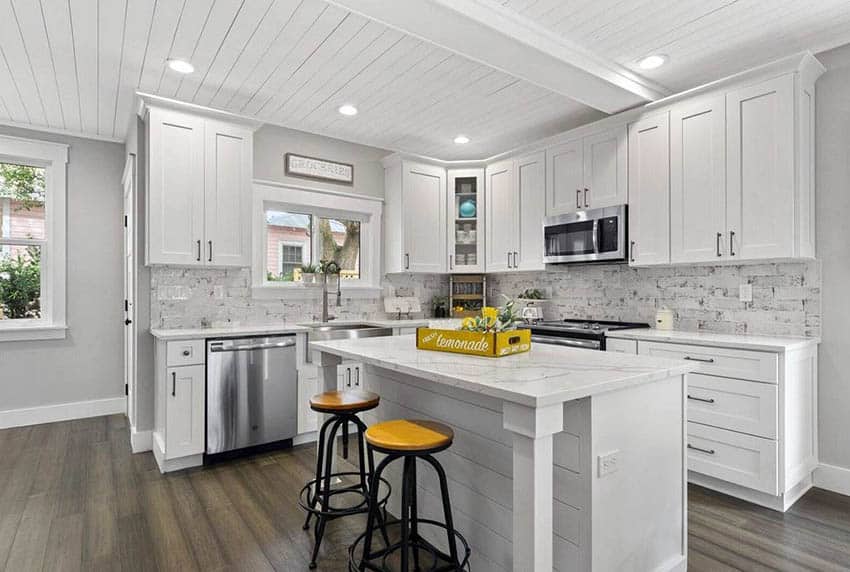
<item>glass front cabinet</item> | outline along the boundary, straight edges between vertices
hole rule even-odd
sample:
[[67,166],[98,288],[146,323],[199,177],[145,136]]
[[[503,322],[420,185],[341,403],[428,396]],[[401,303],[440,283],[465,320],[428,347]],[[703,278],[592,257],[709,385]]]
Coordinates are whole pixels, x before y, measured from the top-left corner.
[[450,273],[475,273],[484,272],[484,169],[457,169],[447,171],[448,209],[448,264]]

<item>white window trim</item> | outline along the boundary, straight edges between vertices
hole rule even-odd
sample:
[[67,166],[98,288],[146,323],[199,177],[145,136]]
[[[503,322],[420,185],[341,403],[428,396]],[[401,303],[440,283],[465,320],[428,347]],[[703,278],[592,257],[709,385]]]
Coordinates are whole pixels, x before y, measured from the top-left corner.
[[0,320],[0,341],[15,341],[57,339],[65,338],[67,329],[66,318],[66,199],[67,195],[66,170],[68,159],[68,145],[29,139],[0,135],[0,161],[13,161],[45,168],[45,214],[46,244],[42,253],[42,318],[35,320]]
[[255,298],[268,299],[312,299],[321,297],[321,289],[297,283],[269,283],[265,281],[266,232],[265,211],[268,207],[296,212],[301,212],[305,209],[320,211],[319,216],[334,216],[361,221],[361,243],[360,260],[361,280],[342,283],[343,296],[354,298],[374,297],[381,295],[382,214],[383,207],[382,200],[339,193],[333,193],[264,181],[255,181],[253,187],[252,214],[253,259],[252,264],[252,293]]

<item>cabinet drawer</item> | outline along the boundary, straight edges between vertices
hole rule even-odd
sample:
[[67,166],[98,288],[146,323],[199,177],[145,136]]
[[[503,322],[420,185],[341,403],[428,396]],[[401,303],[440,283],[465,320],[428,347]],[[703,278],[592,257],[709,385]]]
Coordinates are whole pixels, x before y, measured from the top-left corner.
[[635,355],[638,353],[637,346],[637,341],[611,338],[605,339],[606,345],[606,351],[608,352],[623,353]]
[[774,353],[756,351],[678,344],[640,341],[639,346],[639,354],[671,358],[687,359],[699,364],[698,372],[717,376],[772,383],[778,383],[778,355]]
[[205,340],[168,341],[166,353],[168,367],[203,364],[205,361]]
[[725,378],[702,374],[691,374],[688,378],[688,394],[687,410],[688,420],[724,429],[736,431],[767,438],[777,438],[777,385]]
[[777,460],[778,450],[776,441],[688,422],[687,440],[688,470],[774,495],[778,494]]

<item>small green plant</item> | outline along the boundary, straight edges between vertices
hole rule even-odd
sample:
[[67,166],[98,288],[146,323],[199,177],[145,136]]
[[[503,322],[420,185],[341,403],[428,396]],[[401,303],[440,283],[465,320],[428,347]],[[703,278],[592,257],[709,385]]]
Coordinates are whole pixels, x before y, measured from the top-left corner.
[[316,265],[312,264],[305,264],[300,267],[301,271],[302,274],[306,273],[307,274],[314,274],[318,272],[319,272],[320,268]]
[[518,297],[519,299],[534,300],[539,300],[544,298],[543,294],[540,290],[536,289],[525,289]]
[[41,285],[40,264],[40,249],[36,247],[28,247],[26,256],[19,254],[15,256],[0,260],[0,307],[3,317],[10,319],[36,319],[41,317],[40,300]]

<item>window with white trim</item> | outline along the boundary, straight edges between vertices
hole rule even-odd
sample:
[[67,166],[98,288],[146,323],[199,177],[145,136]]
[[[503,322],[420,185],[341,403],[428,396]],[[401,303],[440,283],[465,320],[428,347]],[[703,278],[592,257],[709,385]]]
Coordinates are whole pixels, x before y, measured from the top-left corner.
[[46,339],[64,337],[65,323],[65,164],[67,160],[67,146],[11,137],[0,136],[0,340]]
[[380,201],[338,193],[331,193],[303,188],[256,183],[255,188],[255,248],[253,282],[255,293],[259,290],[274,296],[275,291],[286,295],[316,290],[305,288],[314,281],[305,281],[302,275],[306,272],[316,272],[323,261],[334,261],[339,265],[343,291],[347,288],[351,294],[378,289],[380,281],[380,221],[382,206]]

